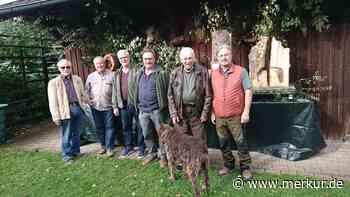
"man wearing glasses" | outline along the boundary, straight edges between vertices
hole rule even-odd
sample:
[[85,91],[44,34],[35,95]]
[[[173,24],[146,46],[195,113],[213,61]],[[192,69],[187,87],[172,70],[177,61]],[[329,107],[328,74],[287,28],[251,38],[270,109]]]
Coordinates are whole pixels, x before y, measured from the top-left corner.
[[71,62],[65,59],[61,59],[57,64],[60,74],[55,78],[49,81],[48,86],[48,94],[49,106],[52,117],[53,122],[58,125],[61,132],[61,147],[62,157],[63,161],[70,165],[71,161],[80,154],[80,133],[83,117],[83,113],[80,107],[83,105],[83,101],[87,101],[84,91],[84,86],[81,78],[75,75],[72,75]]
[[121,115],[121,119],[124,141],[125,148],[119,158],[125,158],[129,156],[133,151],[133,137],[132,133],[133,127],[133,122],[135,119],[139,150],[138,157],[141,160],[144,156],[144,151],[145,147],[144,143],[143,136],[139,123],[137,113],[135,107],[132,103],[132,95],[135,94],[135,88],[132,87],[133,79],[134,81],[137,70],[130,62],[130,56],[128,51],[124,49],[117,51],[118,59],[122,67],[115,71],[113,86],[112,96],[112,100],[114,111],[115,116]]
[[113,116],[112,99],[112,90],[113,74],[111,70],[107,69],[106,70],[105,61],[103,57],[98,56],[94,58],[93,62],[95,66],[96,71],[90,74],[89,75],[86,81],[85,86],[86,91],[89,98],[89,104],[91,108],[95,123],[96,127],[96,133],[101,146],[99,154],[105,154],[109,157],[113,156],[114,143],[115,139],[115,134],[113,122],[114,122]]

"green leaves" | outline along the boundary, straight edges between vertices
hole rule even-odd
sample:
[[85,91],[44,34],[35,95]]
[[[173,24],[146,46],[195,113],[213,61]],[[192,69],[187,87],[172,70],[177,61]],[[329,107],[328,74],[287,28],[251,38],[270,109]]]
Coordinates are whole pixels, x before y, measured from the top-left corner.
[[[109,40],[113,42],[113,47],[114,47],[113,51],[117,51],[121,49],[127,49],[130,53],[132,63],[136,65],[142,65],[142,60],[141,53],[143,48],[147,45],[145,37],[137,36],[130,40],[125,36],[119,36],[121,35],[116,36],[110,35]],[[170,45],[165,41],[156,41],[151,43],[149,47],[151,47],[157,52],[158,58],[156,63],[160,65],[164,69],[170,70],[180,64],[180,60],[178,55],[180,50],[178,47],[174,47]]]
[[323,7],[324,3],[323,0],[291,0],[285,1],[269,0],[265,1],[255,0],[244,2],[237,2],[233,3],[229,1],[217,1],[203,0],[201,3],[200,13],[201,20],[207,32],[206,36],[209,36],[208,32],[211,32],[216,30],[226,28],[234,34],[243,37],[249,36],[253,32],[253,37],[260,36],[274,36],[283,39],[283,36],[288,32],[299,31],[305,34],[309,30],[313,29],[320,32],[323,31],[328,30],[330,26],[329,16],[326,15]]

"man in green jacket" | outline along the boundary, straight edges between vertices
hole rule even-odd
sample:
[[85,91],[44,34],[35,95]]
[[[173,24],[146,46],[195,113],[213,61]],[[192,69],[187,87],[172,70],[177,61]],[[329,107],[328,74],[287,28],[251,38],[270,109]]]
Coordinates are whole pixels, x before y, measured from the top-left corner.
[[[168,73],[161,70],[160,66],[155,64],[156,60],[156,54],[154,50],[150,48],[144,48],[142,52],[142,56],[143,64],[142,68],[137,72],[134,86],[135,94],[133,94],[133,103],[137,108],[139,112],[139,119],[145,141],[147,154],[142,165],[146,165],[150,162],[156,158],[156,151],[157,151],[155,143],[156,139],[151,125],[153,122],[153,126],[157,132],[160,128],[160,123],[165,121],[168,117],[167,110],[168,112],[167,88],[168,90]],[[165,167],[167,164],[166,155],[164,145],[160,143],[159,146],[160,163],[161,167]]]
[[132,86],[133,81],[136,75],[137,69],[133,67],[130,63],[130,56],[128,51],[124,49],[117,51],[117,56],[120,63],[122,67],[115,71],[112,94],[112,99],[113,109],[115,116],[121,115],[121,119],[124,141],[125,148],[120,156],[122,158],[128,157],[133,150],[133,141],[132,136],[133,123],[134,117],[136,120],[136,129],[137,131],[139,151],[138,156],[140,159],[144,157],[144,146],[143,135],[140,127],[138,123],[138,119],[136,111],[134,106],[132,103],[132,96],[135,92]]

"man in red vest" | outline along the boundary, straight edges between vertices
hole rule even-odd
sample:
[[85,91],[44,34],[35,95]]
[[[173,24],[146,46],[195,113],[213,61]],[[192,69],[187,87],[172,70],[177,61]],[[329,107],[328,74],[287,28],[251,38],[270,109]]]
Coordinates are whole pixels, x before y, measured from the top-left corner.
[[250,168],[251,158],[248,151],[248,147],[246,137],[242,131],[241,126],[249,121],[249,115],[252,99],[252,86],[247,71],[242,67],[232,63],[232,55],[231,48],[226,45],[219,47],[217,55],[219,64],[219,68],[212,71],[213,103],[213,111],[212,120],[215,125],[216,123],[216,129],[219,139],[221,152],[222,152],[224,163],[224,167],[219,172],[220,176],[228,175],[230,171],[234,168],[235,160],[229,145],[230,135],[236,143],[238,152],[241,173],[244,179],[248,180],[252,178],[252,174]]

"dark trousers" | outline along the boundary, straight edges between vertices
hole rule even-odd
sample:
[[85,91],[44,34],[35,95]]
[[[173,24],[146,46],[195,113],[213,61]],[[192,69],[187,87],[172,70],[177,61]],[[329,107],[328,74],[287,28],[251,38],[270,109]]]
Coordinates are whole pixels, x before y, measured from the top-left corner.
[[111,151],[114,149],[115,135],[114,122],[113,115],[113,111],[112,109],[104,111],[100,111],[93,108],[92,107],[92,112],[94,119],[96,127],[96,133],[102,148],[106,150]]
[[183,108],[183,118],[178,124],[178,125],[182,131],[183,131],[187,134],[195,137],[204,141],[204,143],[207,143],[207,135],[204,128],[204,122],[203,124],[200,120],[200,114],[196,108],[195,107],[195,106],[184,105]]
[[[122,126],[123,132],[124,143],[127,148],[131,148],[133,145],[133,137],[137,137],[137,143],[139,147],[139,152],[144,152],[145,146],[144,140],[141,127],[138,120],[138,116],[135,109],[133,105],[129,105],[124,108],[120,109],[120,113]],[[136,131],[136,135],[133,135],[133,126],[135,126]],[[133,125],[134,121],[136,125]]]
[[67,119],[61,120],[60,130],[61,132],[61,143],[62,159],[66,161],[72,159],[72,158],[80,153],[80,134],[82,127],[81,128],[83,117],[83,113],[79,105],[71,105],[70,108],[70,119]]

